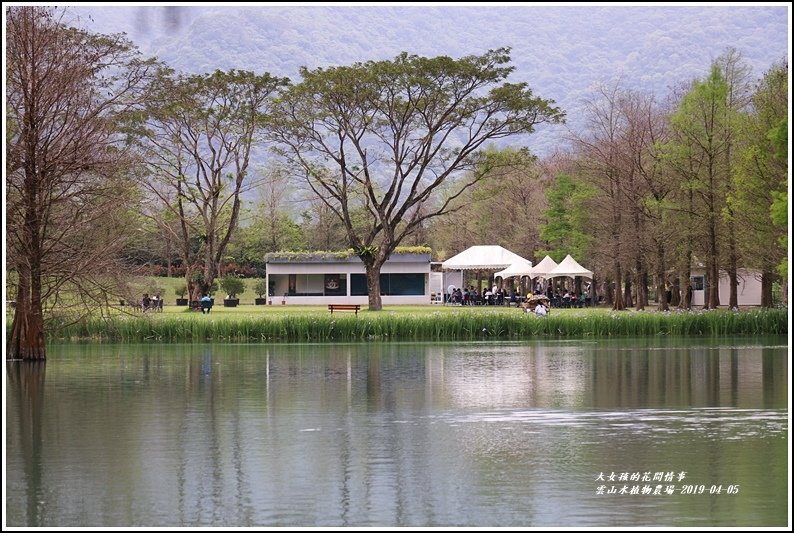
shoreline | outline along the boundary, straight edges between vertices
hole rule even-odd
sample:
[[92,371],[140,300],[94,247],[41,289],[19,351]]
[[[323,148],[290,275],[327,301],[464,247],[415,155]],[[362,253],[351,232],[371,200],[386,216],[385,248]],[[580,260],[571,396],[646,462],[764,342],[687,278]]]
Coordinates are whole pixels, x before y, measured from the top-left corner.
[[658,312],[654,311],[615,312],[608,310],[555,310],[545,318],[515,311],[511,313],[456,308],[458,312],[382,311],[377,313],[339,314],[312,312],[283,312],[257,316],[189,313],[185,312],[138,315],[123,315],[104,319],[90,318],[60,329],[47,337],[47,342],[160,342],[164,343],[185,342],[264,342],[269,343],[300,342],[436,341],[481,340],[529,340],[535,338],[580,338],[664,336],[725,336],[788,335],[788,309],[771,309],[734,312],[727,310]]

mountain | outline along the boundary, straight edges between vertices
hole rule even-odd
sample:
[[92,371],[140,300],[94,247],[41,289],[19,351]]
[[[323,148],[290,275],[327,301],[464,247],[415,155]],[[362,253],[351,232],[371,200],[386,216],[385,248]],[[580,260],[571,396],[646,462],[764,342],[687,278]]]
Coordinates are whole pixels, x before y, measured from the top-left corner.
[[[311,68],[393,57],[403,51],[424,56],[481,54],[489,49],[510,46],[515,70],[509,81],[526,81],[538,96],[554,99],[568,114],[568,126],[576,130],[583,124],[581,106],[597,84],[620,81],[629,87],[651,91],[662,98],[673,87],[707,75],[710,62],[731,46],[742,53],[758,79],[775,62],[788,58],[788,6],[603,6],[434,6],[270,6],[248,7],[205,6],[199,7],[72,7],[79,25],[100,33],[124,32],[148,55],[155,55],[179,70],[196,73],[229,68],[264,71],[298,80],[301,65]],[[565,128],[557,125],[532,136],[527,142],[536,153],[549,153],[559,145]]]

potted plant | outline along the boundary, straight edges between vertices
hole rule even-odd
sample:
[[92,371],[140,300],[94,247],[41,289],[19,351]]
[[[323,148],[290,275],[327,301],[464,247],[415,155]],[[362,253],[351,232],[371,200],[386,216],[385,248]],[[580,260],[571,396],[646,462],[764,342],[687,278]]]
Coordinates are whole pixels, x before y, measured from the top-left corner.
[[184,297],[187,293],[187,284],[183,284],[180,286],[176,287],[174,292],[177,296],[176,303],[177,306],[188,306],[188,300]]
[[236,307],[239,303],[238,295],[244,293],[245,287],[243,280],[234,276],[225,276],[220,283],[221,288],[227,293],[227,297],[224,300],[224,307]]
[[265,278],[256,283],[253,287],[254,291],[259,297],[255,299],[255,305],[266,305],[267,284]]

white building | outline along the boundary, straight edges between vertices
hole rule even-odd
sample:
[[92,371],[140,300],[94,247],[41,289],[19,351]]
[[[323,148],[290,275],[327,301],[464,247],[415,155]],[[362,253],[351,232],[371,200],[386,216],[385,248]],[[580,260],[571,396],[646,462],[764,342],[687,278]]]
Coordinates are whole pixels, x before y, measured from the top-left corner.
[[[738,278],[737,297],[739,306],[760,306],[762,293],[761,288],[761,274],[758,270],[738,269],[737,274]],[[704,268],[694,268],[691,273],[692,299],[692,305],[701,306],[705,304],[706,277]],[[728,274],[720,270],[719,289],[719,301],[721,306],[727,306],[729,302],[730,290],[730,282]]]
[[[368,304],[368,293],[364,266],[358,256],[332,253],[311,253],[289,252],[266,255],[266,278],[269,289],[269,295],[274,304],[310,304],[314,305],[331,303]],[[384,305],[414,304],[430,304],[429,278],[430,274],[430,253],[394,253],[382,267],[380,279],[382,301]]]
[[463,286],[463,271],[441,271],[441,262],[431,263],[430,286],[431,297],[435,297],[432,303],[443,303],[445,294],[448,286],[453,284],[456,288]]

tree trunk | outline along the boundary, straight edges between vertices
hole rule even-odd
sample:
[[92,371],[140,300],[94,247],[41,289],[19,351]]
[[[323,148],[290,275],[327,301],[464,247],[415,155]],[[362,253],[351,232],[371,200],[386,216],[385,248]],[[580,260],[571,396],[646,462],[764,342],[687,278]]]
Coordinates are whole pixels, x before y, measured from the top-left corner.
[[365,262],[365,267],[368,292],[368,303],[370,311],[377,311],[382,310],[382,302],[380,282],[380,272],[382,265],[374,262]]
[[624,285],[623,299],[625,307],[630,307],[633,305],[632,294],[632,282],[631,275],[627,274],[625,278]]
[[19,280],[16,299],[16,306],[12,326],[11,337],[7,346],[7,359],[20,359],[28,361],[42,361],[46,359],[46,355],[43,328],[43,317],[40,298],[38,300],[38,307],[34,306],[32,302],[29,279],[29,272],[19,272]]
[[636,310],[643,310],[647,304],[647,276],[642,262],[638,257],[636,261],[637,277],[637,281],[635,285],[636,301]]
[[686,276],[686,282],[684,288],[682,303],[684,309],[691,310],[692,306],[692,290],[693,292],[691,281],[691,271],[688,270]]
[[774,273],[766,271],[762,271],[761,282],[761,307],[768,308],[773,306],[772,288],[775,277]]
[[728,274],[730,286],[729,295],[729,308],[733,310],[734,309],[738,309],[738,277],[737,270],[734,263],[734,265],[728,267]]
[[166,249],[167,271],[167,277],[170,278],[172,277],[173,271],[171,252],[171,241],[169,237],[166,241]]
[[685,264],[683,276],[685,281],[683,296],[682,300],[684,309],[690,310],[692,306],[692,294],[691,275],[692,253],[691,246],[688,245],[685,256]]
[[729,278],[730,287],[729,292],[729,305],[730,309],[738,309],[738,257],[732,220],[730,219],[728,225],[728,261],[727,270]]
[[716,309],[720,306],[719,291],[719,268],[716,260],[711,267],[711,272],[709,276],[709,309]]
[[677,276],[673,279],[671,293],[672,291],[672,296],[670,304],[671,306],[678,307],[680,306],[682,300],[681,295],[680,278],[681,277]]
[[658,310],[663,311],[669,311],[669,304],[667,299],[666,280],[665,271],[666,271],[664,247],[659,243],[657,243],[656,252],[657,259],[656,282],[656,290],[657,294]]
[[[621,267],[618,260],[616,258],[614,266],[614,289],[608,292],[612,297],[612,310],[621,310],[625,309],[624,301],[621,292],[621,288],[622,276]],[[610,283],[610,289],[612,289],[612,285]]]
[[613,283],[610,279],[606,279],[604,284],[605,300],[605,304],[609,306],[614,306],[614,300],[613,293],[614,295]]
[[[24,240],[23,257],[17,258],[17,269],[19,278],[16,305],[12,327],[11,337],[7,352],[7,358],[28,360],[33,361],[46,359],[41,291],[41,256],[40,223],[37,211],[37,199],[38,191],[36,179],[25,177],[25,225],[23,231]],[[31,176],[35,176],[35,167],[27,169]]]
[[718,255],[716,225],[713,214],[709,218],[709,246],[707,262],[707,273],[706,278],[708,281],[708,289],[706,292],[706,297],[705,308],[710,309],[716,309],[719,305],[719,278]]

